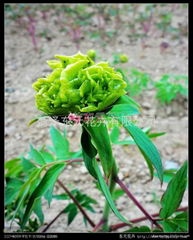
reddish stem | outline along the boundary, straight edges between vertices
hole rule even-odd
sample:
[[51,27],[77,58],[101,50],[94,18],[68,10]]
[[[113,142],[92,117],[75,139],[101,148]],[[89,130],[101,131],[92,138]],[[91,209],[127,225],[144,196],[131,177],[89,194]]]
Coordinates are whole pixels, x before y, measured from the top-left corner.
[[[123,227],[128,226],[129,226],[128,224],[124,223],[118,223],[120,224],[111,225],[110,227],[110,231],[116,230]],[[134,223],[142,222],[141,221],[147,220],[147,217],[142,217],[138,218],[135,219],[129,221],[131,222]],[[187,211],[188,209],[188,207],[183,207],[176,210],[177,211]],[[156,213],[151,215],[154,217],[160,216],[159,215],[159,213]],[[155,220],[158,221],[158,219]],[[161,220],[160,218],[159,220]]]
[[58,183],[65,191],[77,206],[81,212],[87,220],[92,227],[95,227],[95,223],[91,220],[85,211],[79,203],[74,197],[71,193],[62,182],[58,179],[57,181]]
[[49,227],[64,213],[64,210],[62,210],[49,224],[44,228],[42,232],[46,232]]
[[102,218],[97,225],[95,227],[92,232],[97,232],[100,228],[105,222]]
[[148,219],[159,228],[162,229],[162,228],[152,217],[144,208],[138,201],[134,196],[128,189],[121,180],[117,177],[115,180],[125,192],[129,198],[133,201],[138,208],[143,212],[147,219]]
[[82,162],[84,160],[80,158],[76,158],[71,160],[66,160],[67,164],[69,164],[77,162]]

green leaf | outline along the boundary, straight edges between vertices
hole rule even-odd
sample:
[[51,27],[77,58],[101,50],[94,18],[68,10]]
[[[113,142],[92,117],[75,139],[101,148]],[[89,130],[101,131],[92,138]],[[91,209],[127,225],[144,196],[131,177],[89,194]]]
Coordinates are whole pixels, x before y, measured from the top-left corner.
[[97,179],[97,174],[96,176],[95,170],[93,166],[93,160],[97,154],[97,150],[96,149],[91,142],[91,138],[86,129],[83,126],[82,130],[81,141],[82,149],[82,153],[85,165],[88,171],[93,177]]
[[52,126],[50,128],[50,133],[54,148],[56,155],[58,160],[64,160],[68,158],[69,148],[69,143],[67,139],[63,136],[61,134],[57,129]]
[[[113,141],[114,144],[127,145],[132,144],[136,144],[132,137],[129,136],[124,139],[125,140],[118,141],[118,139],[114,139],[114,143]],[[151,128],[149,127],[145,128],[141,130],[148,135],[149,137],[148,133],[149,135],[149,132]],[[117,128],[116,125],[115,128]],[[115,134],[117,134],[116,131]]]
[[163,220],[165,221],[161,221],[162,227],[163,225],[164,232],[178,232],[179,230],[179,226],[171,221],[169,220]]
[[53,198],[57,200],[69,200],[70,198],[67,194],[63,193],[65,194],[52,195]]
[[130,97],[126,95],[122,96],[114,103],[117,104],[128,104],[134,107],[138,110],[142,109],[141,108],[141,107],[135,100]]
[[48,115],[44,113],[44,114],[39,115],[31,120],[30,121],[28,124],[28,127],[32,125],[32,124],[36,122],[40,119],[44,117],[48,116]]
[[118,105],[113,105],[113,106],[110,111],[109,110],[106,114],[109,116],[129,116],[137,114],[139,114],[138,110],[134,107],[128,104],[116,104]]
[[35,214],[36,214],[39,219],[40,223],[43,224],[44,222],[44,215],[42,209],[42,205],[41,200],[39,197],[37,202],[36,200],[36,204],[34,205],[34,209],[33,210]]
[[36,201],[44,194],[53,182],[55,182],[58,177],[58,176],[64,168],[65,164],[57,164],[53,166],[46,172],[46,173],[40,182],[31,195],[28,202],[24,215],[22,220],[21,227],[23,229],[32,211]]
[[[80,150],[76,152],[69,152],[69,155],[70,159],[77,158],[83,158],[82,151],[83,150]],[[77,164],[79,164],[78,161]]]
[[16,158],[9,160],[6,162],[5,163],[5,169],[7,170],[5,176],[8,177],[16,177],[20,175],[20,174],[23,170],[22,164],[21,163],[21,159],[19,158]]
[[95,213],[95,211],[91,206],[86,204],[82,204],[83,208],[84,207],[88,210],[93,213]]
[[83,221],[85,225],[86,228],[88,226],[86,217],[84,215],[83,217]]
[[67,213],[71,211],[75,206],[75,204],[74,203],[70,203],[70,205],[69,203],[65,209],[64,208],[64,213]]
[[42,168],[36,168],[33,170],[32,171],[28,179],[27,180],[19,190],[17,195],[16,198],[16,209],[14,215],[13,214],[11,225],[15,217],[22,205],[31,189],[36,185],[39,180],[39,178],[40,174],[45,167],[40,167]]
[[123,232],[141,232],[139,233],[146,232],[151,232],[150,228],[147,226],[142,226],[138,227],[134,227],[126,231]]
[[150,138],[155,138],[159,136],[165,135],[167,133],[165,132],[161,132],[159,133],[149,133],[148,136]]
[[121,197],[123,195],[124,195],[125,192],[121,189],[115,189],[112,194],[112,198],[114,201]]
[[48,202],[49,208],[53,197],[54,184],[56,183],[53,183],[49,188],[44,195],[45,198]]
[[119,127],[115,126],[112,130],[110,134],[110,138],[112,142],[113,143],[117,142],[120,134]]
[[150,165],[153,165],[157,171],[158,176],[162,184],[163,180],[163,168],[162,163],[159,152],[158,151],[155,146],[148,137],[141,129],[134,125],[127,119],[127,121],[122,118],[123,117],[118,117],[118,119],[130,134],[133,139],[142,153],[147,163],[150,170],[151,176],[153,176],[152,173],[152,166]]
[[20,188],[24,183],[24,182],[16,178],[9,178],[9,179],[6,184],[5,191],[5,205],[9,205],[8,204],[12,203],[16,196]]
[[160,211],[160,217],[164,219],[165,219],[172,215],[175,211],[180,205],[181,202],[186,188],[187,180],[187,161],[185,161],[183,165],[177,172],[174,177],[173,177],[169,183],[165,192],[162,197],[161,202],[162,207]]
[[[176,169],[166,169],[168,170],[164,170],[163,175],[163,182],[167,182],[166,183],[170,182],[170,181],[173,177],[174,176],[176,171],[178,170]],[[154,173],[154,176],[158,177],[157,173]]]
[[183,212],[183,213],[178,214],[176,217],[165,220],[160,222],[163,226],[165,232],[187,232],[188,230],[188,216],[187,212]]
[[153,165],[151,160],[143,150],[139,148],[140,151],[146,161],[147,164],[150,172],[151,180],[153,179],[154,174],[154,170]]
[[68,215],[68,225],[70,225],[78,213],[78,211],[76,205],[73,206],[75,207],[71,209]]
[[107,185],[102,175],[99,167],[96,160],[94,158],[94,166],[98,179],[101,189],[112,210],[115,214],[121,221],[126,223],[129,224],[133,224],[129,222],[120,214],[120,213],[117,209],[113,201],[111,194]]
[[[114,142],[114,144],[125,145],[135,144],[136,143],[132,140],[126,140],[125,138],[125,140]],[[129,139],[128,137],[127,139]]]
[[25,173],[28,172],[36,167],[30,160],[25,158],[26,157],[21,157],[21,163],[23,167],[23,170]]
[[55,161],[54,156],[50,153],[43,150],[41,150],[40,153],[46,163],[54,162]]
[[94,126],[85,124],[84,127],[91,137],[92,140],[97,150],[103,169],[104,172],[107,177],[112,173],[112,169],[115,161],[112,154],[112,150],[107,128],[105,124],[103,123],[99,123],[101,124],[97,126],[97,125]]
[[30,150],[29,154],[32,159],[37,163],[41,165],[47,164],[46,163],[41,155],[39,151],[38,151],[34,148],[33,147],[30,143]]
[[174,218],[173,217],[173,222],[175,222],[180,228],[181,229],[184,231],[187,231],[188,229],[188,213],[186,212],[179,214]]

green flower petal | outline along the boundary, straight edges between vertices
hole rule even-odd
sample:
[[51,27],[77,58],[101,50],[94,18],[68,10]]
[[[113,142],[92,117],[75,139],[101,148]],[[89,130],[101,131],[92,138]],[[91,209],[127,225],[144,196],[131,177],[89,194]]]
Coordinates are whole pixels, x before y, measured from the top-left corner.
[[105,110],[109,106],[113,104],[120,96],[126,93],[125,89],[127,85],[120,73],[115,71],[112,67],[109,66],[108,62],[102,62],[95,64],[93,60],[88,55],[84,55],[80,52],[72,56],[68,56],[54,55],[59,60],[50,60],[46,63],[53,69],[52,73],[43,78],[38,78],[36,82],[32,85],[36,92],[35,99],[36,97],[36,105],[38,109],[50,115],[66,115],[72,112],[76,113],[87,112],[93,112]]

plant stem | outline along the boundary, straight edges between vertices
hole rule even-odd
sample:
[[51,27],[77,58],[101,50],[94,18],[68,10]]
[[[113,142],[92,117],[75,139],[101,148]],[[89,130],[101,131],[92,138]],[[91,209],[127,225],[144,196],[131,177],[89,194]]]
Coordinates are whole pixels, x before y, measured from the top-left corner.
[[[108,218],[109,218],[110,208],[108,201],[106,200],[103,213],[102,221],[104,221],[104,223],[102,229],[104,231],[109,231]],[[116,178],[118,170],[117,169],[116,163],[114,158],[114,164],[112,169],[112,173],[110,177],[110,181],[109,188],[111,194],[113,193],[116,183],[114,179]]]
[[[110,211],[110,207],[108,202],[106,201],[108,200],[106,200],[104,208],[103,215],[102,219],[104,222],[102,229],[104,231],[109,231],[108,220]],[[114,180],[113,181],[113,177],[112,176],[110,180],[110,184],[109,188],[111,195],[114,189],[116,184]]]
[[[116,230],[123,227],[128,226],[128,224],[124,223],[118,223],[120,224],[115,224],[110,226],[110,231]],[[141,222],[142,221],[147,220],[147,219],[146,215],[145,217],[135,218],[137,219],[130,220],[130,222],[135,223]],[[177,212],[180,211],[187,211],[188,209],[188,207],[184,207],[180,208],[176,210]],[[160,216],[159,215],[159,213],[156,213],[151,215],[154,217]]]
[[97,225],[95,227],[92,232],[97,232],[100,228],[105,222],[102,218]]
[[128,189],[121,180],[117,177],[115,180],[125,192],[127,195],[135,204],[144,214],[147,218],[148,219],[159,228],[162,229],[162,227],[157,223],[155,219],[152,218],[152,217],[144,208],[138,201],[134,196]]
[[79,203],[74,197],[71,193],[62,182],[58,179],[57,181],[58,183],[65,191],[77,206],[78,207],[80,211],[87,220],[92,227],[95,227],[95,223],[91,220],[85,211]]
[[44,228],[42,232],[46,232],[49,227],[64,213],[64,210],[62,210],[49,224]]

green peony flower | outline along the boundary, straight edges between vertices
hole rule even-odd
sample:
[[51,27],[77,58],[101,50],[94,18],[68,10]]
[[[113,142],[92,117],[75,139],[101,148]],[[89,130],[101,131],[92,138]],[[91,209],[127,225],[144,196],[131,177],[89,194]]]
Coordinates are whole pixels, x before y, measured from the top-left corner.
[[63,56],[57,55],[54,57],[59,59],[47,61],[48,65],[53,69],[53,72],[44,78],[40,78],[32,85],[36,92],[37,92],[35,96],[37,108],[51,116],[56,115],[67,115],[70,113],[74,113],[95,112],[104,110],[115,102],[118,98],[126,93],[125,89],[127,85],[120,73],[111,68],[107,62],[100,62],[96,64],[88,55],[84,55],[79,52],[78,54],[71,56]]

